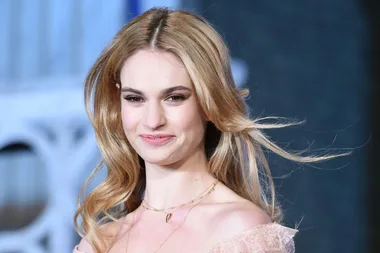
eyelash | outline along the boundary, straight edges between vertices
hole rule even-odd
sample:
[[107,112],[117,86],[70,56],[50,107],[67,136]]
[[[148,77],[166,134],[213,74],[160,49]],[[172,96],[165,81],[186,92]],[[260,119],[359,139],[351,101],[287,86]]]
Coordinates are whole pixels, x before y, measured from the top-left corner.
[[[180,94],[174,94],[169,96],[164,100],[172,99],[168,101],[181,101],[185,100],[185,96]],[[131,103],[137,103],[142,101],[143,99],[142,97],[134,96],[130,96],[126,95],[128,96],[124,96],[124,99]]]

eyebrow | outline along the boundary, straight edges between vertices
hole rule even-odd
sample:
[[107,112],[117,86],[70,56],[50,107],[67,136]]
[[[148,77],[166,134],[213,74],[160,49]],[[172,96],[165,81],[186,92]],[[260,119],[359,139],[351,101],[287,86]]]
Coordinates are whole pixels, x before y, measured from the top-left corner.
[[[191,89],[187,87],[183,86],[176,86],[168,88],[167,88],[161,91],[160,93],[163,94],[167,94],[175,91],[182,90],[191,91]],[[142,91],[127,87],[124,87],[120,89],[122,90],[120,91],[125,92],[130,92],[135,93],[139,95],[144,96],[144,93]]]

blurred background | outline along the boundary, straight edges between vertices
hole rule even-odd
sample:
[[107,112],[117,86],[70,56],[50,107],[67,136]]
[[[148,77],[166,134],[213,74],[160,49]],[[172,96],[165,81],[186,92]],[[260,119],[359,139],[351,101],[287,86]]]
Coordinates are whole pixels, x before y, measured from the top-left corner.
[[[379,59],[380,3],[374,0],[259,1],[227,0],[65,0],[0,0],[0,252],[12,253],[31,252],[35,253],[44,252],[65,253],[70,252],[79,239],[74,230],[72,219],[79,189],[100,158],[92,132],[83,108],[83,81],[86,73],[97,57],[119,29],[136,15],[154,6],[166,6],[194,11],[208,19],[225,39],[231,51],[233,72],[237,85],[250,88],[249,104],[252,116],[283,116],[307,121],[304,126],[267,132],[278,144],[291,150],[310,150],[354,148],[354,155],[311,166],[301,166],[267,154],[274,175],[280,200],[284,208],[286,225],[293,227],[298,223],[300,232],[295,239],[297,253],[380,252],[380,204],[379,135]],[[104,170],[90,186],[92,190],[104,177]]]

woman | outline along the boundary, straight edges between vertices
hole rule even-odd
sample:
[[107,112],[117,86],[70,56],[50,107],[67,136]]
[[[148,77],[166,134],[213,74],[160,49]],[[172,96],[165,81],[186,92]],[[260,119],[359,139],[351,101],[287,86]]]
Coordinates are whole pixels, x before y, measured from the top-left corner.
[[[232,78],[228,50],[217,32],[203,18],[188,12],[154,8],[134,19],[117,34],[110,46],[106,48],[88,74],[85,90],[87,109],[104,159],[95,172],[103,166],[107,166],[108,174],[104,182],[83,201],[75,215],[76,228],[83,238],[73,252],[217,252],[294,252],[293,237],[297,231],[280,225],[282,214],[275,197],[273,181],[261,146],[286,158],[299,162],[314,162],[328,159],[334,156],[312,157],[303,157],[286,152],[270,141],[260,130],[264,129],[286,127],[297,123],[280,124],[263,123],[262,119],[251,119],[247,116],[244,97],[249,93],[245,90],[238,90]],[[82,230],[78,227],[77,219],[80,215],[82,219]]]

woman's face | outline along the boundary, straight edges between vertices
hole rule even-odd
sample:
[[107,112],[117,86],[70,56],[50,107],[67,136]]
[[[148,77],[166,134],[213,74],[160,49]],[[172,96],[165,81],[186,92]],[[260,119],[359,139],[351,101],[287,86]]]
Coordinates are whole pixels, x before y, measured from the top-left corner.
[[123,66],[121,72],[121,109],[123,128],[128,141],[145,162],[162,166],[169,165],[204,151],[203,139],[206,125],[201,108],[199,104],[189,75],[184,65],[176,56],[167,52],[148,50],[140,50],[126,61]]

